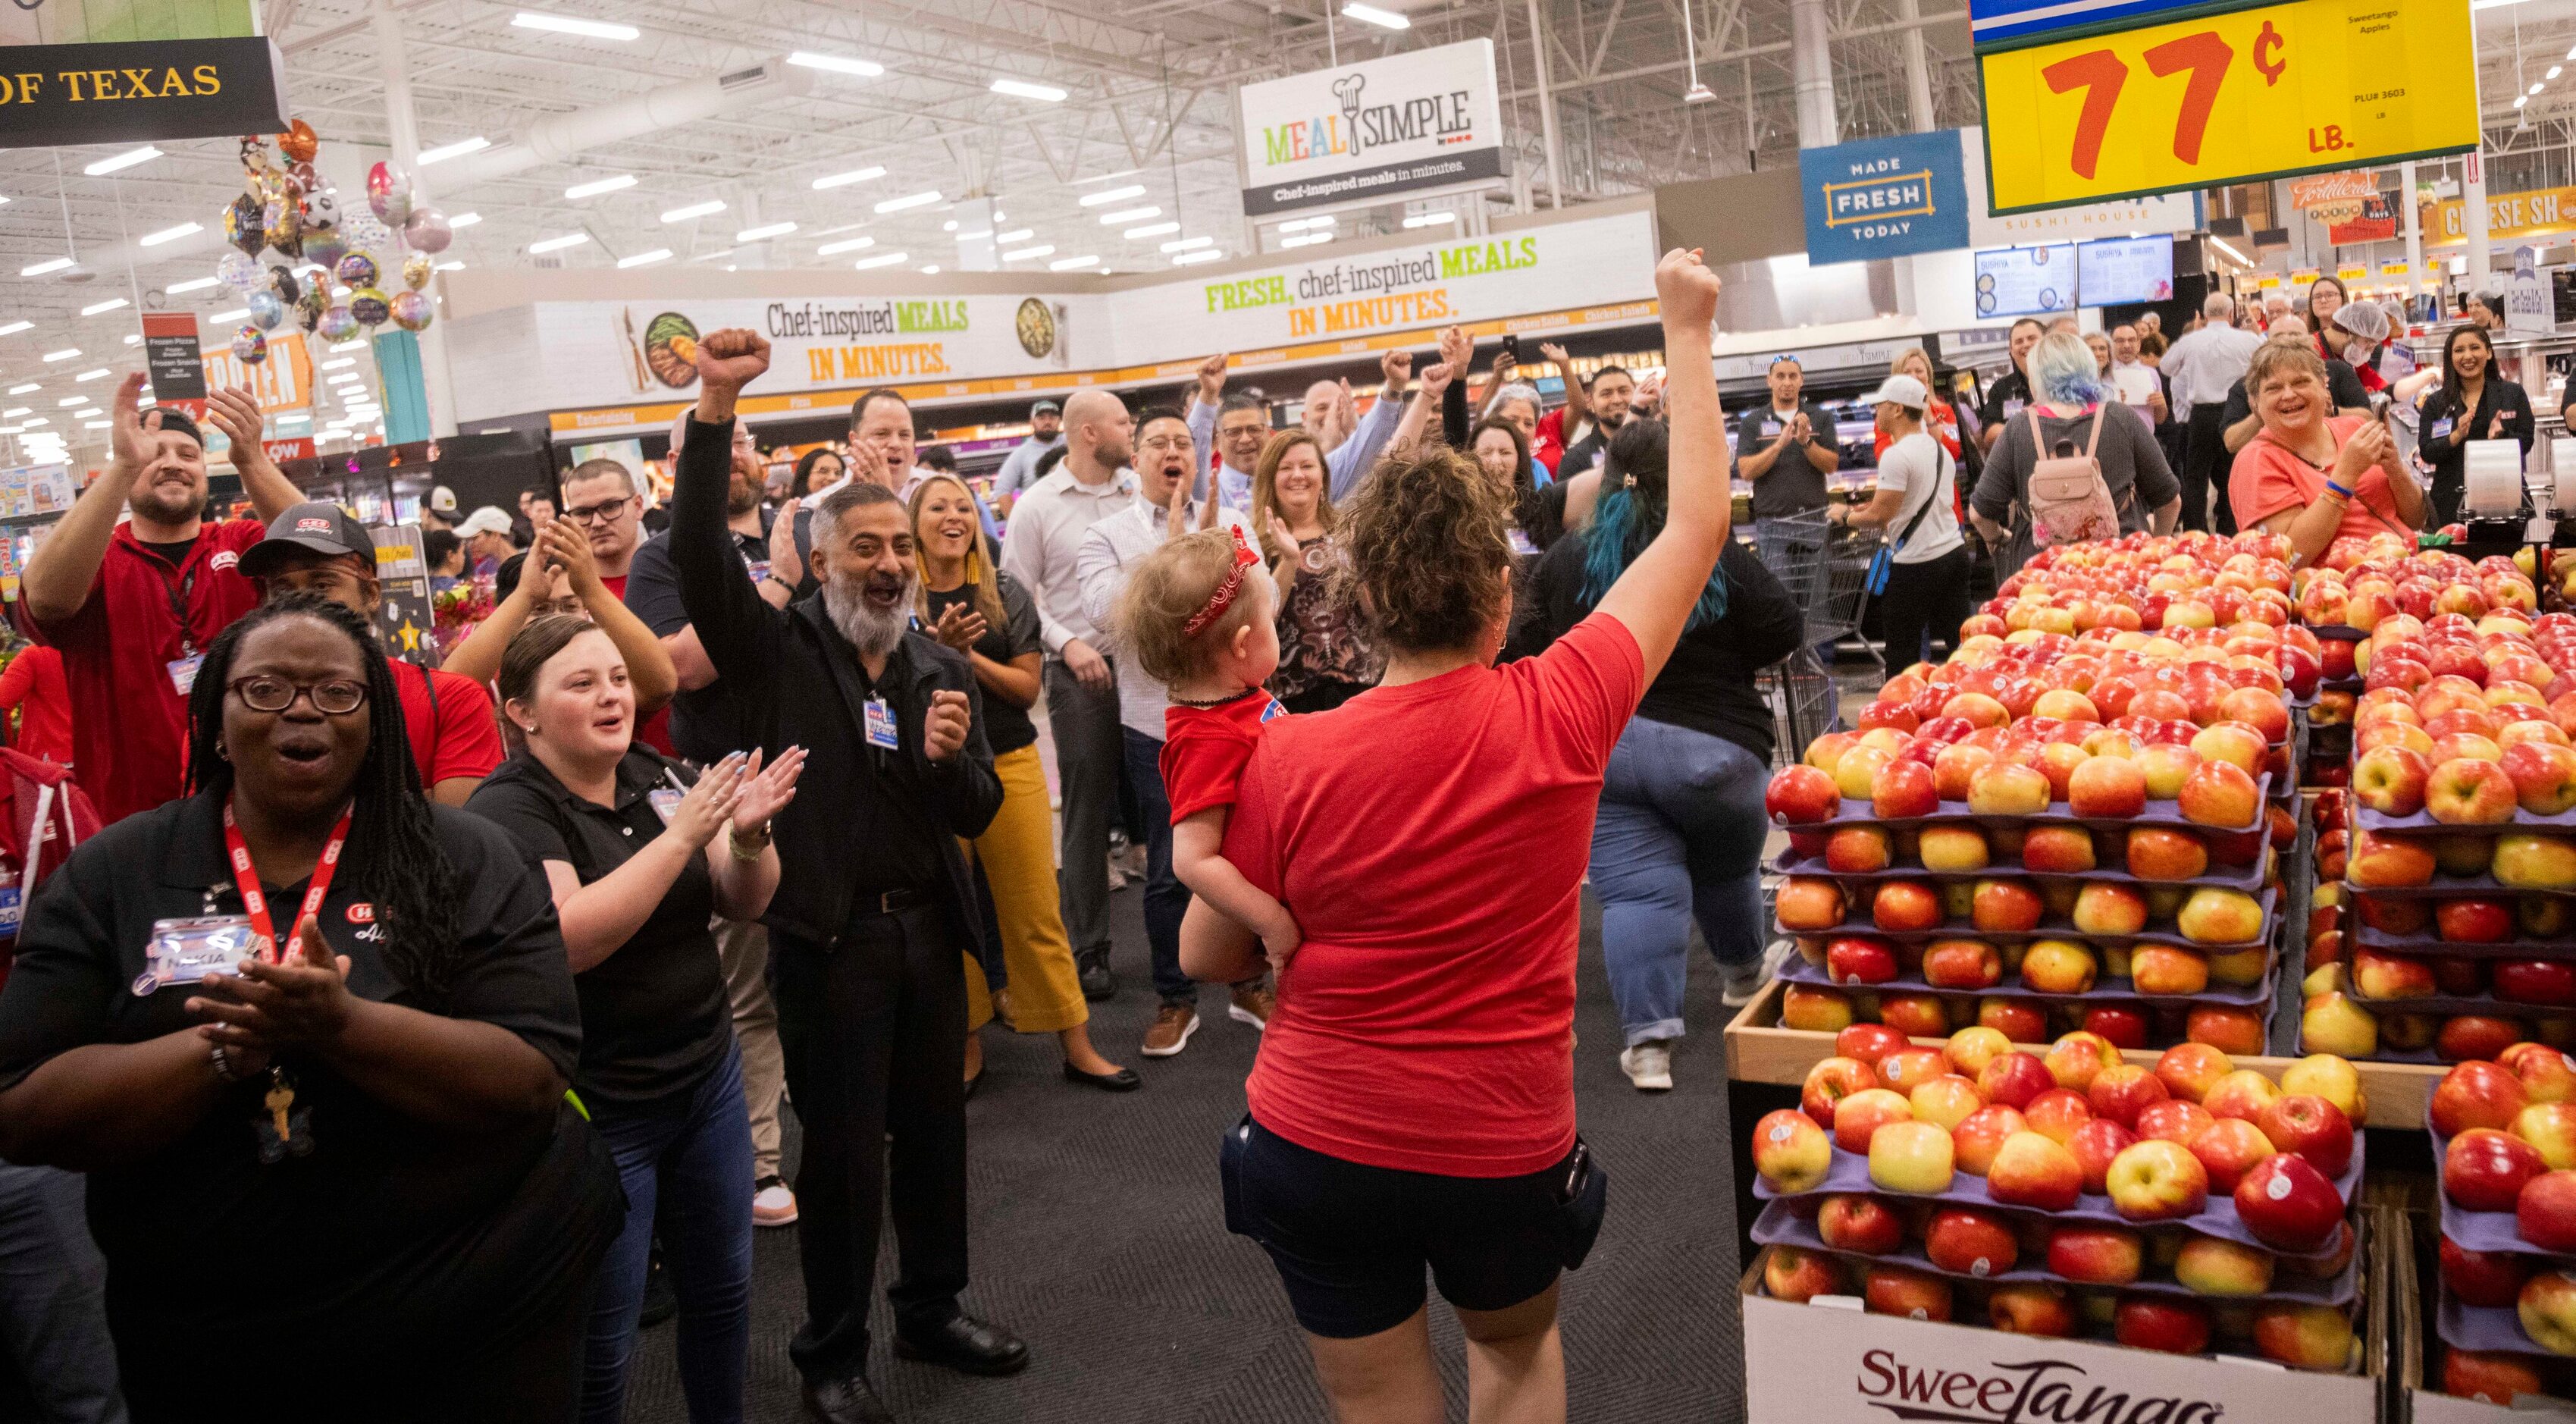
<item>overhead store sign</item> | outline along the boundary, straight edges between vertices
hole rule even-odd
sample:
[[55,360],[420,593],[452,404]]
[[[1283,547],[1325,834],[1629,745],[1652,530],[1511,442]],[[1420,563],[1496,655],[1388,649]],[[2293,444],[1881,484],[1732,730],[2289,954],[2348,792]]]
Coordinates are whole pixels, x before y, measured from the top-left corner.
[[265,411],[307,410],[312,404],[312,361],[304,333],[292,332],[268,339],[265,359],[256,364],[244,364],[227,349],[208,352],[203,358],[203,382],[209,386],[236,386],[250,388]]
[[1967,246],[1969,218],[1959,131],[1943,130],[1799,150],[1808,260],[1817,265],[1901,256]]
[[2480,138],[2468,0],[2300,0],[2074,39],[2056,39],[1978,53],[1992,210],[2002,213],[2326,171],[2474,149]]
[[0,9],[0,149],[220,136],[275,131],[286,127],[282,56],[261,34],[251,0],[156,0],[152,5],[20,2]]
[[[2515,239],[2576,231],[2576,187],[2488,195],[2490,242],[2501,245]],[[2427,201],[2422,204],[2422,229],[2428,242],[2463,242],[2466,235],[2465,204],[2457,199],[2439,202]]]
[[1493,45],[1489,39],[1476,39],[1245,86],[1239,90],[1244,212],[1254,216],[1381,201],[1407,195],[1498,185],[1506,173]]
[[2289,206],[2305,210],[2313,210],[2331,205],[2356,204],[2378,195],[2377,175],[2368,171],[2352,170],[2296,179],[2288,184]]
[[2190,233],[2201,225],[2201,199],[2197,192],[2124,197],[2110,201],[1999,215],[1991,212],[1984,156],[1984,129],[1972,126],[1959,132],[1964,153],[1963,170],[1970,214],[1969,247],[1982,248],[2124,238],[2134,234]]

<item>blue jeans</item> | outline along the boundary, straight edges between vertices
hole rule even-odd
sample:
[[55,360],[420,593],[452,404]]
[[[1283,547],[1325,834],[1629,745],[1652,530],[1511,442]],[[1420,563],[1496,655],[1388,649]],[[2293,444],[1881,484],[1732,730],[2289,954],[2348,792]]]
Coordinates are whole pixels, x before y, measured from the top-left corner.
[[50,1424],[123,1424],[128,1415],[119,1389],[116,1347],[110,1337],[103,1304],[105,1266],[88,1232],[84,1177],[52,1168],[0,1163],[0,1351],[6,1351],[8,1368],[32,1396],[36,1418]]
[[1629,1044],[1681,1037],[1689,928],[1695,917],[1717,961],[1732,969],[1759,963],[1765,938],[1758,870],[1767,827],[1762,798],[1770,769],[1747,749],[1717,736],[1639,717],[1631,719],[1608,762],[1593,837],[1589,876],[1602,905],[1602,939],[1606,967]]
[[1143,892],[1143,912],[1155,989],[1165,1003],[1195,1004],[1199,988],[1180,968],[1178,939],[1191,894],[1174,875],[1169,802],[1158,766],[1163,742],[1122,725],[1125,765],[1146,821],[1147,876]]
[[585,1424],[614,1424],[624,1415],[624,1394],[653,1243],[657,1235],[679,1302],[677,1351],[691,1424],[737,1424],[744,1419],[752,1264],[752,1150],[738,1048],[729,1042],[722,1060],[695,1090],[654,1109],[638,1111],[595,1105],[593,1125],[611,1149],[629,1205],[623,1229],[600,1266],[593,1289],[581,1410]]

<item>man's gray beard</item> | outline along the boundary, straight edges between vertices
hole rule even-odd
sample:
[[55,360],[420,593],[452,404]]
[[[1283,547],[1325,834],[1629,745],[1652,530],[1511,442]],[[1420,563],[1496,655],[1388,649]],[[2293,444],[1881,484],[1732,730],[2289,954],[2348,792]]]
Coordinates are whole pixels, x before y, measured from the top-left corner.
[[909,626],[917,594],[918,575],[908,578],[894,606],[881,612],[864,597],[865,576],[835,575],[827,581],[822,591],[826,612],[836,628],[865,657],[882,657],[892,652]]

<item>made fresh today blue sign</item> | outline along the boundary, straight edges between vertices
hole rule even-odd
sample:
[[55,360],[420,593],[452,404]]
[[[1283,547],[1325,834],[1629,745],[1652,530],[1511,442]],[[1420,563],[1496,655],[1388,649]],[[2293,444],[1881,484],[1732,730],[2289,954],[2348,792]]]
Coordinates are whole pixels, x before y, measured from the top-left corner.
[[1968,246],[1968,217],[1960,131],[1942,131],[1865,140],[1799,152],[1808,257],[1816,265],[1884,258]]

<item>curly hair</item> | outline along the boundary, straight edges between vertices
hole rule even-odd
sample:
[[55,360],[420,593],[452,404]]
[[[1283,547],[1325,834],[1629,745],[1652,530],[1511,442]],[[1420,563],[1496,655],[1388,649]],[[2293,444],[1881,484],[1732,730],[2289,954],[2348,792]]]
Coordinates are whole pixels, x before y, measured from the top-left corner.
[[1234,598],[1223,613],[1194,635],[1185,631],[1187,622],[1206,607],[1226,577],[1237,567],[1233,531],[1220,528],[1189,532],[1162,544],[1136,566],[1118,600],[1112,618],[1112,635],[1150,677],[1169,685],[1204,674],[1215,662],[1216,653],[1265,606],[1259,590],[1251,585],[1269,581],[1267,570],[1257,562],[1243,567]]
[[1440,444],[1429,443],[1384,455],[1353,498],[1341,511],[1336,532],[1346,560],[1336,582],[1339,596],[1355,599],[1363,621],[1385,646],[1415,653],[1467,648],[1507,611],[1510,560],[1510,500],[1471,458]]
[[460,916],[468,886],[442,850],[409,743],[399,690],[373,631],[356,613],[316,594],[297,593],[271,599],[226,628],[209,648],[190,695],[192,791],[229,796],[234,784],[233,764],[218,752],[232,668],[242,643],[259,628],[294,617],[317,621],[346,637],[359,652],[367,687],[368,745],[352,781],[352,822],[342,866],[375,908],[385,936],[380,952],[390,973],[429,1006],[443,1008],[459,961]]

